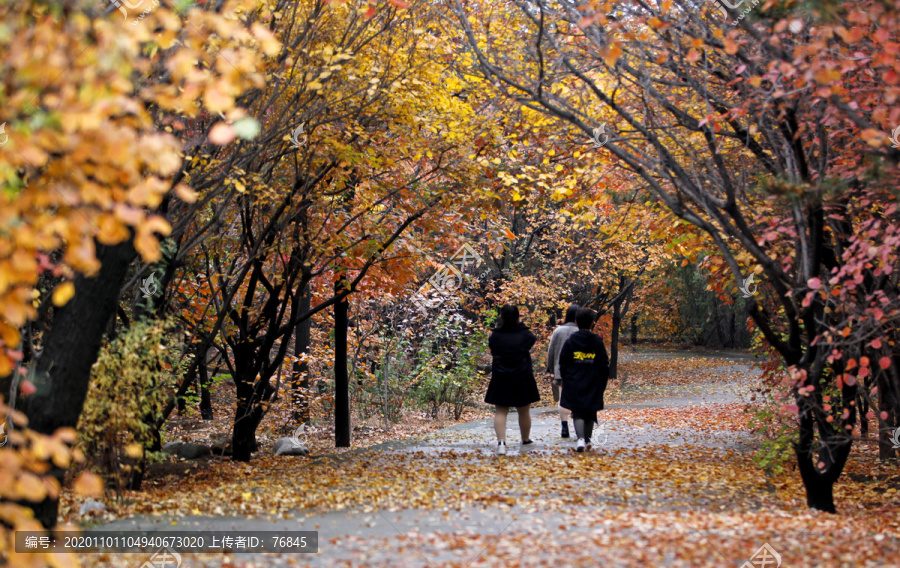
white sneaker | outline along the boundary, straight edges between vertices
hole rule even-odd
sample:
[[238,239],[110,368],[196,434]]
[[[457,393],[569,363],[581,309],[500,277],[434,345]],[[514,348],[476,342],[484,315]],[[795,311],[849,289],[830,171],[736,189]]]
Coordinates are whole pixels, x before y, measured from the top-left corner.
[[592,444],[590,439],[587,439],[585,440],[586,444],[586,451],[591,451],[592,448]]
[[505,442],[499,442],[498,444],[497,451],[497,455],[506,455],[507,453],[507,446]]
[[578,438],[577,441],[575,451],[580,453],[585,451],[586,445],[585,440],[582,438]]

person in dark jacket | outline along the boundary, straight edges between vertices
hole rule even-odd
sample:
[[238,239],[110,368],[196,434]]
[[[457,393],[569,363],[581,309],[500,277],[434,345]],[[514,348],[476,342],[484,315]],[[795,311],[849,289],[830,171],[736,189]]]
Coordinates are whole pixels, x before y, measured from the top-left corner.
[[603,398],[609,375],[609,360],[602,338],[590,331],[594,321],[594,314],[592,310],[583,308],[576,313],[576,322],[580,330],[571,335],[562,348],[559,361],[562,378],[562,389],[560,405],[572,411],[573,420],[577,437],[576,452],[583,452],[591,449],[590,439],[593,427],[597,420],[597,412],[604,408]]
[[519,319],[519,309],[513,305],[504,305],[500,311],[500,325],[492,331],[489,341],[489,346],[492,357],[492,376],[484,398],[485,403],[495,406],[494,425],[498,441],[497,454],[506,455],[506,426],[509,407],[516,407],[517,411],[523,450],[534,446],[530,438],[531,423],[530,405],[539,401],[540,397],[532,366],[530,351],[536,341],[536,336]]

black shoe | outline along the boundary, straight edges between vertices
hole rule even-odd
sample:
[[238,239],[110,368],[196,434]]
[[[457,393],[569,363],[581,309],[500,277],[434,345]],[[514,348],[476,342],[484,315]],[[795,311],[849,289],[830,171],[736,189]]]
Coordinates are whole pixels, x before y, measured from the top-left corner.
[[564,438],[569,438],[570,436],[568,425],[567,421],[563,421],[562,424],[562,428],[561,437]]

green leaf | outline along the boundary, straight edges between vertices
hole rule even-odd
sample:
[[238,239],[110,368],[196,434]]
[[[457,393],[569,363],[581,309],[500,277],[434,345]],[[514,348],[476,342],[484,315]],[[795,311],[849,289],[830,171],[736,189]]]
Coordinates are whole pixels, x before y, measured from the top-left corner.
[[250,140],[256,137],[260,131],[260,126],[258,121],[254,118],[250,117],[246,117],[235,121],[232,125],[236,136],[246,140]]
[[192,7],[193,7],[195,3],[194,0],[176,0],[174,7],[176,11],[180,14],[182,14]]

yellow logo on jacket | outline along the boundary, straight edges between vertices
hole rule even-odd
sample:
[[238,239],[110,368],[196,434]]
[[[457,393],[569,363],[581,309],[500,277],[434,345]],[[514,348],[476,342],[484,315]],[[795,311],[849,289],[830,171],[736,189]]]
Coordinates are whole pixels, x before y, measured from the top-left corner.
[[588,353],[575,351],[573,354],[575,360],[593,360],[597,354],[593,353]]

